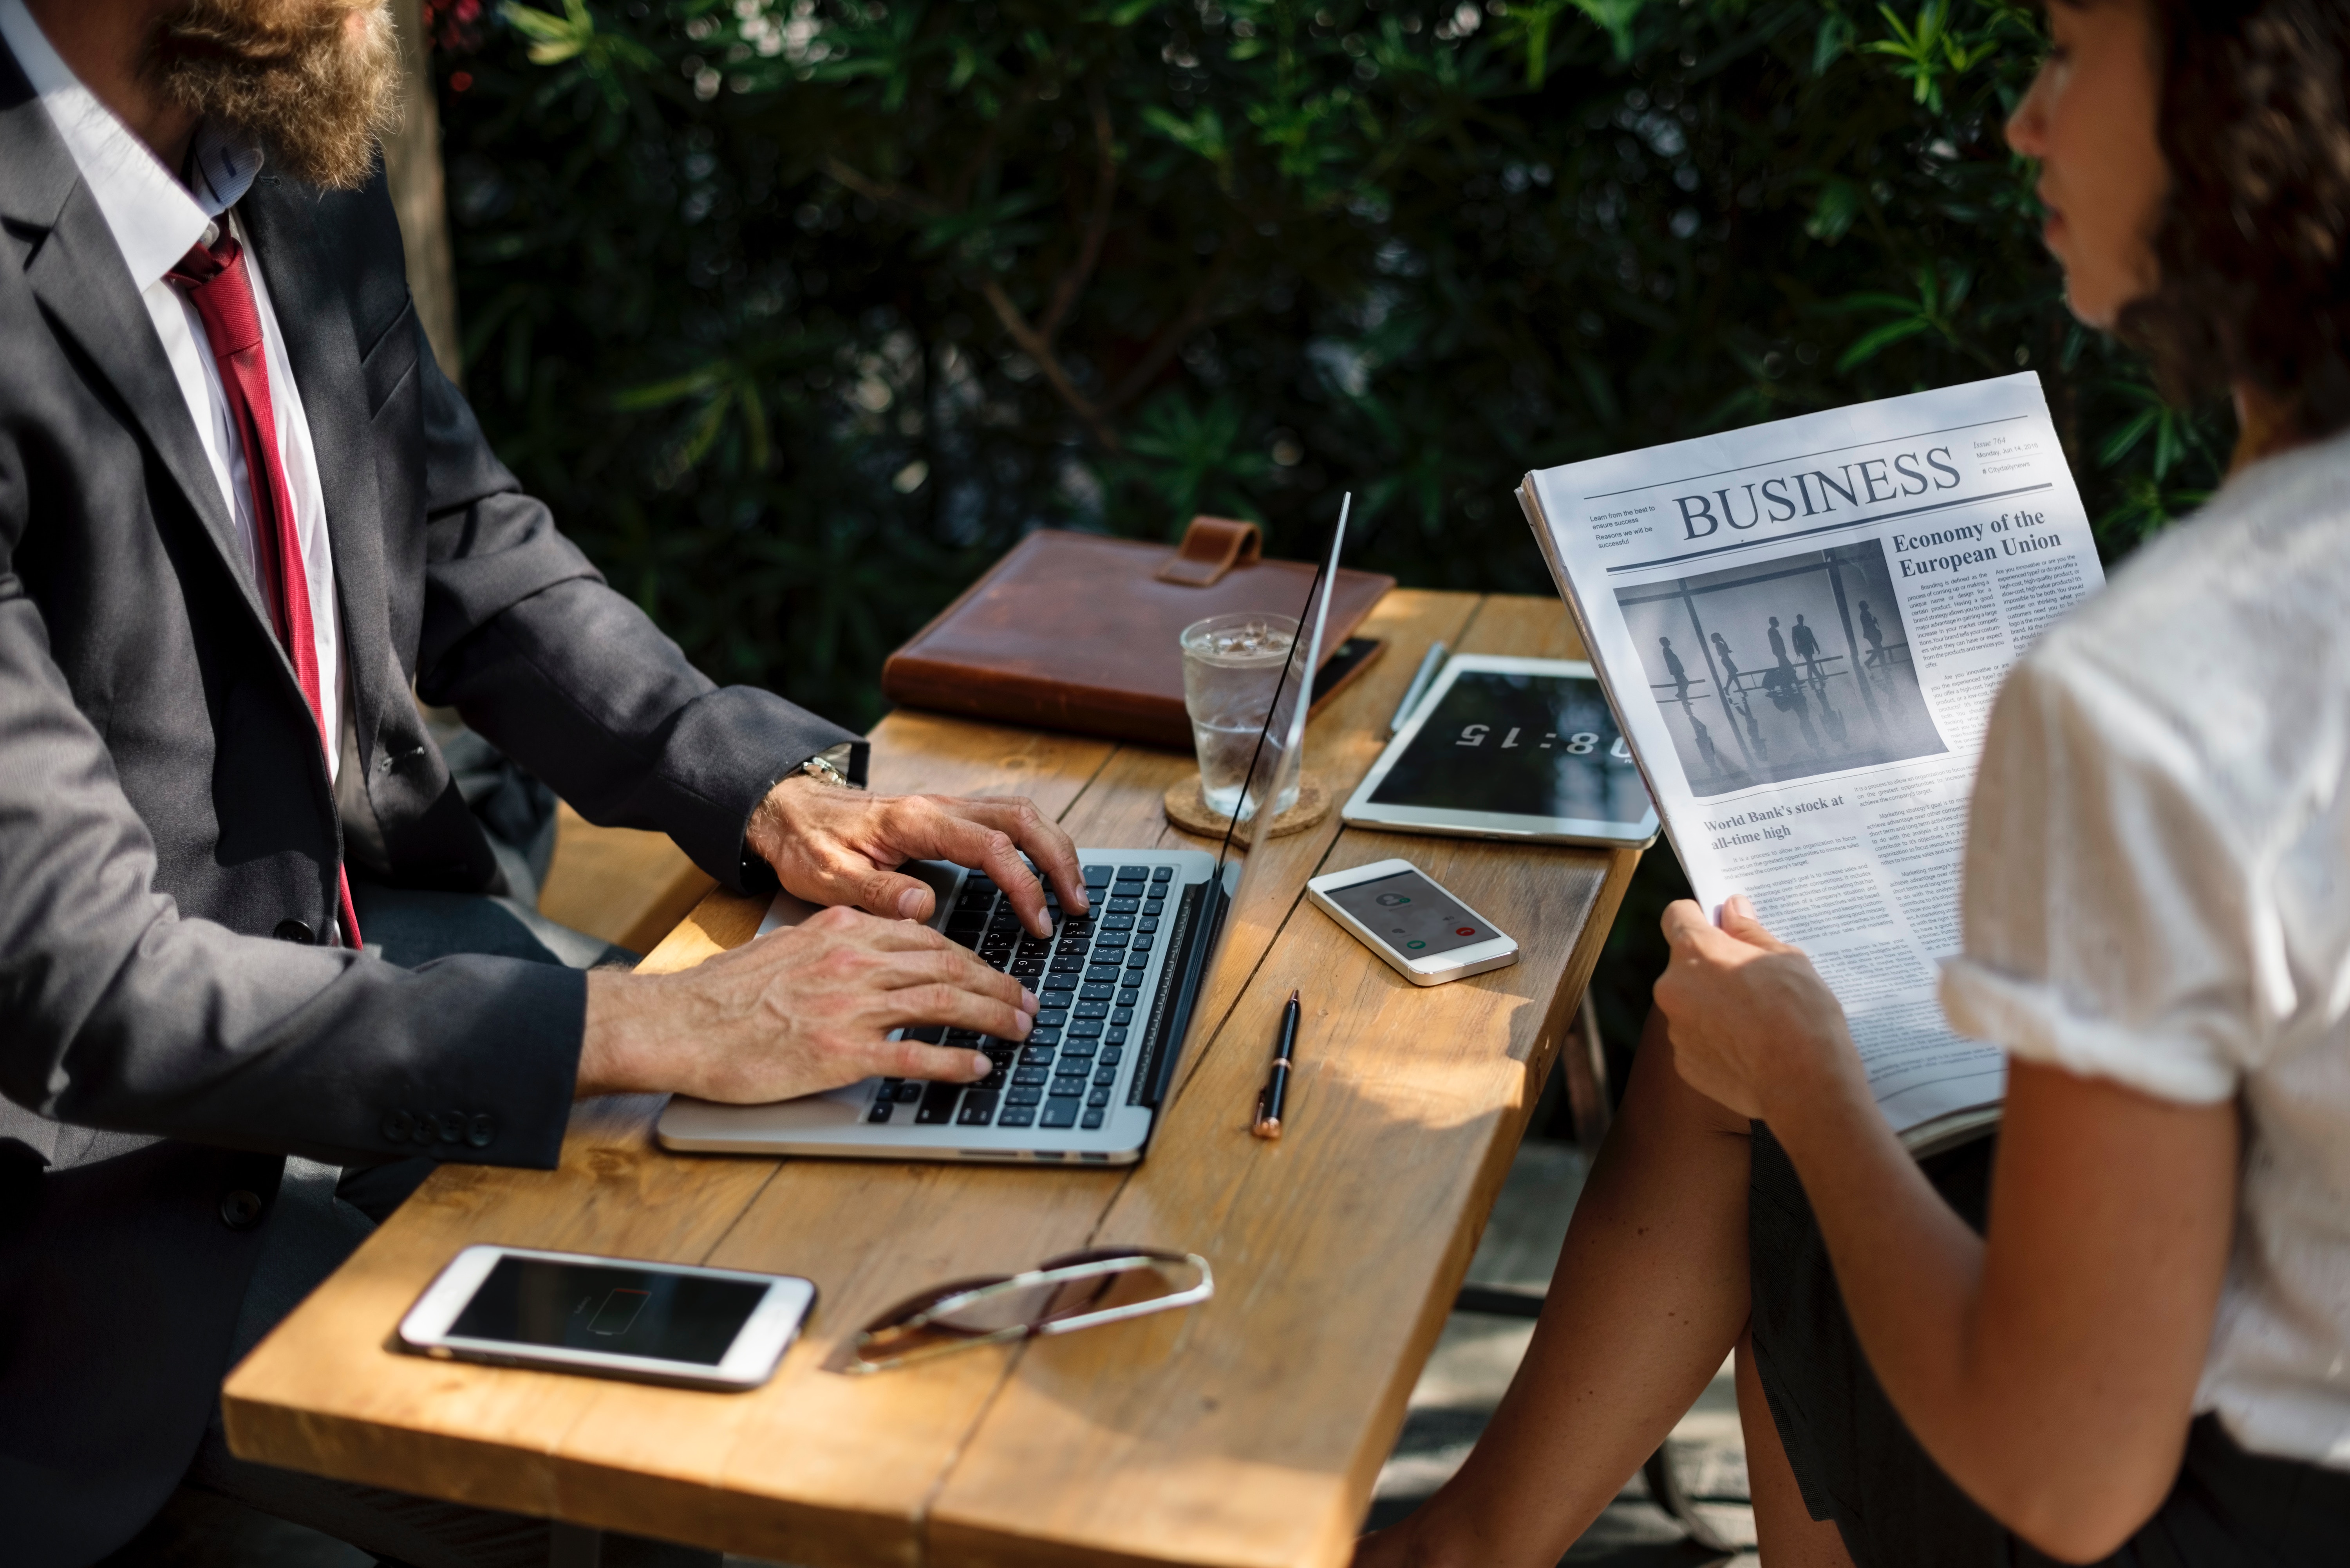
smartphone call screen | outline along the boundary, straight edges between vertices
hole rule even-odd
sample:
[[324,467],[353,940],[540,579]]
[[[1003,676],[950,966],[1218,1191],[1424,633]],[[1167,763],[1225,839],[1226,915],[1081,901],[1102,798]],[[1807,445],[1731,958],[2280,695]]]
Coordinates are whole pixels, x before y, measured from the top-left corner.
[[452,1337],[604,1352],[717,1366],[768,1290],[764,1283],[701,1277],[625,1264],[590,1264],[507,1256],[497,1262],[448,1331]]
[[1409,871],[1332,890],[1326,895],[1363,925],[1408,957],[1433,955],[1493,940],[1500,934],[1466,912],[1432,883],[1416,872]]

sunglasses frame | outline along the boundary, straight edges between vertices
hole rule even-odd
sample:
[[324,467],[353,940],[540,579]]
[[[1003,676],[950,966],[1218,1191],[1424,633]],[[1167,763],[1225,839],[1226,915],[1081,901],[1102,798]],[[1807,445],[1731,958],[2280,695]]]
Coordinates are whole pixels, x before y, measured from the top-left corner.
[[[1038,1267],[1012,1275],[949,1283],[925,1300],[920,1296],[885,1314],[858,1333],[843,1370],[853,1376],[869,1376],[972,1348],[1070,1333],[1187,1307],[1213,1297],[1213,1271],[1200,1254],[1138,1247],[1090,1250],[1047,1260]],[[993,1295],[1126,1272],[1137,1266],[1186,1264],[1200,1275],[1197,1284],[1150,1301],[1009,1326],[995,1331],[966,1333],[935,1321]],[[862,1359],[864,1349],[880,1335],[933,1327],[959,1337],[878,1362]]]

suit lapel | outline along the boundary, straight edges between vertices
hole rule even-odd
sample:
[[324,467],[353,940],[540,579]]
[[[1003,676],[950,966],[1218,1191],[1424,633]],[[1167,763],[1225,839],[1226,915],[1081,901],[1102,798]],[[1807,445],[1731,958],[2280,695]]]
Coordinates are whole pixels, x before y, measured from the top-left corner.
[[0,47],[0,220],[21,227],[32,244],[25,276],[47,314],[103,377],[199,520],[264,634],[271,624],[211,465],[167,358],[102,214],[56,129],[5,47]]
[[389,612],[372,426],[352,311],[315,222],[316,194],[306,186],[264,178],[238,206],[269,292],[272,306],[296,381],[317,464],[343,621],[343,656],[352,683],[355,725],[363,756],[371,757],[376,726],[388,690]]

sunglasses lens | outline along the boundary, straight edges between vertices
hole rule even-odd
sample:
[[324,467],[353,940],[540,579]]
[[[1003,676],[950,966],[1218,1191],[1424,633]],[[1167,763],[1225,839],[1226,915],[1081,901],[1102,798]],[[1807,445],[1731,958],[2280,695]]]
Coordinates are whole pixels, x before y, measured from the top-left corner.
[[937,1327],[967,1335],[993,1334],[1043,1323],[1069,1310],[1065,1303],[1070,1299],[1099,1287],[1103,1281],[1092,1280],[994,1286],[973,1293],[961,1303],[951,1303],[933,1315]]
[[1196,1288],[1202,1282],[1199,1269],[1181,1258],[1144,1257],[1129,1252],[1100,1251],[1054,1259],[1036,1272],[1081,1271],[1076,1278],[981,1284],[921,1299],[926,1320],[915,1326],[903,1326],[918,1306],[914,1302],[866,1329],[856,1359],[869,1367],[899,1364],[993,1336],[1008,1336],[1089,1314],[1121,1309],[1149,1309],[1150,1304]]
[[966,1347],[975,1343],[972,1335],[929,1325],[910,1329],[888,1327],[867,1330],[853,1351],[852,1365],[871,1371],[924,1358],[934,1354]]
[[[1021,1326],[1040,1327],[1061,1320],[1101,1311],[1140,1306],[1189,1290],[1198,1283],[1197,1271],[1180,1260],[1133,1257],[1128,1266],[1070,1279],[1014,1287],[1009,1285],[976,1294],[971,1301],[938,1315],[940,1324],[967,1333],[993,1333]],[[1056,1260],[1044,1267],[1049,1271],[1118,1260],[1080,1257]]]

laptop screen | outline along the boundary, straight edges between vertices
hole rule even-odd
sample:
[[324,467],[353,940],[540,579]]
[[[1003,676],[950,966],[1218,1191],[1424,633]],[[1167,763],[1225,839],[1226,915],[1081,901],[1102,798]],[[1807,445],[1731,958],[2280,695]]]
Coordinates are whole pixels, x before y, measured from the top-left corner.
[[[1195,946],[1197,981],[1183,976],[1170,991],[1185,1012],[1167,1034],[1176,1047],[1160,1053],[1148,1098],[1155,1105],[1201,1029],[1228,1012],[1239,987],[1268,947],[1286,907],[1257,873],[1266,861],[1275,810],[1249,810],[1251,802],[1274,802],[1298,774],[1311,693],[1307,673],[1318,668],[1336,567],[1342,552],[1351,499],[1348,495],[1301,613],[1300,626],[1252,761],[1248,782],[1218,852],[1217,872],[1199,917],[1211,921],[1208,941]],[[1243,961],[1226,964],[1227,955],[1236,950]]]

